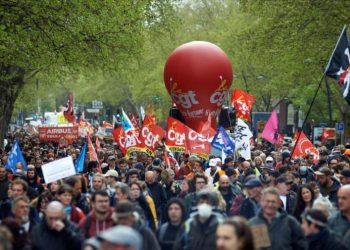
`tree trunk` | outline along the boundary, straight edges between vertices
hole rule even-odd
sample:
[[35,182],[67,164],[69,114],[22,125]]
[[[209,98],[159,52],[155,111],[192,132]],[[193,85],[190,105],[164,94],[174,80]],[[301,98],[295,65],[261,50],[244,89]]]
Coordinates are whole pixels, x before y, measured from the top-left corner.
[[3,148],[4,146],[3,142],[6,135],[13,111],[16,100],[20,92],[23,88],[24,84],[24,78],[25,72],[22,68],[14,66],[9,66],[0,64],[0,147]]

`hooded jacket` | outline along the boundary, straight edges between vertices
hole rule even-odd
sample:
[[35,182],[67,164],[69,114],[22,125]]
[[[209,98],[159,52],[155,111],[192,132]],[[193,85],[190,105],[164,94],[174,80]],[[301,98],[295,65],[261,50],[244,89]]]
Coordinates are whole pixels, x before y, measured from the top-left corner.
[[277,213],[277,215],[269,225],[268,221],[263,217],[263,210],[261,209],[256,216],[252,218],[249,222],[250,226],[265,224],[267,227],[270,240],[271,246],[266,248],[261,249],[268,250],[304,250],[308,249],[308,244],[299,224],[296,219],[290,216],[284,211],[281,208]]
[[79,224],[80,229],[85,237],[85,238],[89,238],[93,236],[95,236],[101,232],[113,227],[113,220],[112,218],[113,210],[111,207],[110,209],[107,216],[105,220],[98,220],[94,211],[91,211]]

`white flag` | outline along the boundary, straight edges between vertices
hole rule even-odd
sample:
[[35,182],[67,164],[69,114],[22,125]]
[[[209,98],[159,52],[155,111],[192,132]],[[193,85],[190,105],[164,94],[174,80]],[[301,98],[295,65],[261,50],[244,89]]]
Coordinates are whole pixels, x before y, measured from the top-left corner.
[[250,139],[253,135],[248,126],[243,120],[239,119],[237,119],[237,121],[233,135],[233,139],[236,147],[236,151],[238,151],[241,156],[247,160],[251,159]]

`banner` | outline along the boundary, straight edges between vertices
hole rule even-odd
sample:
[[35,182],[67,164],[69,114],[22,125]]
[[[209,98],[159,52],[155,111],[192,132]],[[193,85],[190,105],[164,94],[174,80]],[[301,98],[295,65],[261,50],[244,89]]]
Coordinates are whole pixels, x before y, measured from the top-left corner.
[[167,121],[167,130],[166,143],[168,147],[171,151],[180,152],[184,152],[186,148],[186,126],[182,123],[174,118],[170,117],[169,117]]
[[140,145],[137,146],[142,149],[143,152],[145,150],[148,155],[154,156],[154,152],[160,140],[166,135],[166,131],[165,131],[160,127],[154,124],[154,121],[149,118],[148,119],[146,115],[144,124],[141,130],[141,132],[139,136]]
[[124,155],[126,155],[125,138],[125,133],[123,127],[121,127],[114,129],[112,132],[113,138],[114,136],[115,141]]
[[206,137],[198,133],[179,121],[169,116],[167,123],[167,131],[166,144],[170,150],[178,152],[184,152],[188,153],[195,154],[203,158],[207,158],[209,156],[211,145]]
[[239,89],[234,89],[234,90],[231,97],[231,104],[235,109],[236,114],[236,118],[240,118],[249,121],[251,121],[251,111],[254,101],[254,96],[247,93]]
[[235,143],[236,149],[242,157],[246,159],[247,160],[251,159],[251,153],[250,140],[253,136],[253,135],[248,126],[242,119],[237,119],[237,121],[233,135],[233,138]]
[[[317,161],[319,160],[319,152],[309,139],[308,139],[304,133],[305,132],[301,132],[299,139],[297,143],[294,147],[294,149],[291,157],[292,159],[300,157],[304,157],[308,154],[313,154],[314,156],[314,160]],[[296,137],[298,133],[297,132],[295,137]]]
[[14,174],[16,171],[16,165],[19,161],[20,162],[24,165],[23,166],[25,172],[27,169],[27,165],[21,150],[19,145],[17,141],[16,141],[12,148],[11,152],[6,163],[6,169],[10,169]]
[[219,128],[211,143],[212,147],[213,147],[223,152],[227,155],[228,154],[234,154],[235,146],[234,144],[227,133],[223,127],[219,127]]
[[273,144],[278,144],[278,121],[277,112],[274,110],[273,110],[266,124],[262,133],[262,138]]
[[49,163],[42,165],[42,170],[44,179],[46,184],[50,183],[54,181],[58,180],[75,175],[76,173],[72,158],[71,156],[56,160]]
[[40,142],[49,142],[51,141],[58,142],[63,139],[69,143],[70,145],[74,141],[78,139],[79,135],[78,131],[78,127],[39,127],[39,138]]

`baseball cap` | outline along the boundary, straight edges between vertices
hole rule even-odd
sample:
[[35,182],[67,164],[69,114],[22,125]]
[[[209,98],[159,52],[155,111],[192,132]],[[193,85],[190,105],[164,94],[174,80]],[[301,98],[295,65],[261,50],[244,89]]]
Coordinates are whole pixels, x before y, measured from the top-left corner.
[[270,156],[269,155],[266,159],[266,162],[273,162],[273,158]]
[[315,173],[316,175],[325,176],[330,176],[332,175],[332,171],[327,167],[322,167],[317,171]]
[[213,159],[210,159],[209,162],[209,166],[217,166],[217,161],[214,157]]
[[118,226],[113,227],[101,233],[98,237],[100,240],[109,242],[109,243],[121,245],[135,248],[136,250],[140,250],[141,248],[141,237],[139,233],[134,229],[131,227],[122,225],[118,225]]
[[255,178],[253,179],[251,179],[247,181],[244,185],[244,187],[250,188],[251,187],[261,187],[262,185],[261,181],[259,179]]
[[114,177],[119,177],[119,175],[117,171],[115,170],[108,170],[104,176],[107,177],[111,176]]
[[115,160],[116,159],[114,155],[110,155],[108,158],[108,160]]

